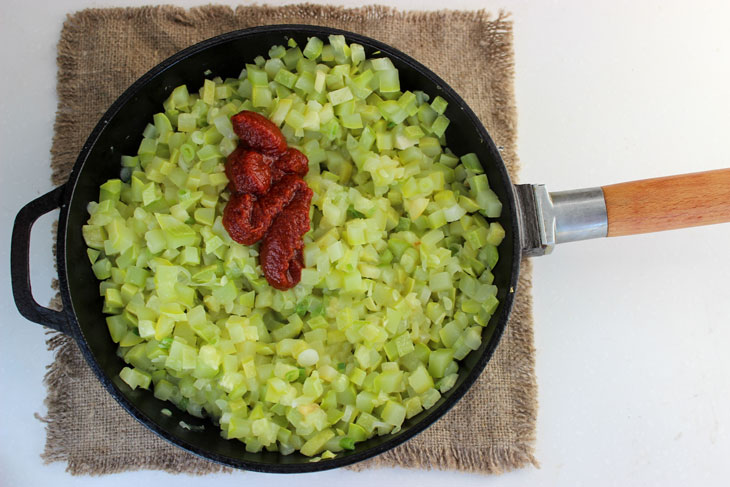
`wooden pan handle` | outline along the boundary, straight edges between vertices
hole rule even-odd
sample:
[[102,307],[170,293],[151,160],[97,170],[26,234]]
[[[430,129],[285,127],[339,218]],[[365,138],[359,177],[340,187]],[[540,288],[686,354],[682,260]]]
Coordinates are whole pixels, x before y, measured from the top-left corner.
[[730,222],[730,168],[711,171],[629,182],[602,187],[606,204],[609,237],[654,232],[696,226]]

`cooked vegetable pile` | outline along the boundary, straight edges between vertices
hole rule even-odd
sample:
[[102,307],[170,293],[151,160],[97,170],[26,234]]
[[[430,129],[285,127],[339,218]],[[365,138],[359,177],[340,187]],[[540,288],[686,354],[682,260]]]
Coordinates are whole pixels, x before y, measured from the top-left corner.
[[[122,177],[102,184],[98,202],[89,203],[90,218],[83,229],[94,274],[99,280],[110,334],[126,364],[119,376],[132,388],[152,388],[156,397],[200,417],[208,416],[221,427],[223,438],[241,439],[248,451],[268,450],[327,458],[372,436],[398,432],[405,420],[434,405],[457,381],[460,359],[480,346],[482,331],[498,304],[492,273],[505,229],[484,219],[498,217],[502,208],[474,154],[457,156],[445,147],[446,100],[401,89],[398,71],[387,57],[366,58],[363,46],[346,43],[343,36],[330,36],[328,44],[311,37],[302,50],[291,40],[288,47],[277,46],[245,67],[238,79],[208,79],[194,95],[184,86],[176,87],[147,127],[137,155],[122,157]],[[289,145],[302,151],[310,161],[306,182],[313,191],[310,232],[304,236],[304,265],[300,283],[287,291],[276,290],[265,281],[258,263],[258,247],[234,243],[222,225],[222,213],[229,196],[224,160],[238,145],[229,118],[242,110],[258,111],[280,127]]]

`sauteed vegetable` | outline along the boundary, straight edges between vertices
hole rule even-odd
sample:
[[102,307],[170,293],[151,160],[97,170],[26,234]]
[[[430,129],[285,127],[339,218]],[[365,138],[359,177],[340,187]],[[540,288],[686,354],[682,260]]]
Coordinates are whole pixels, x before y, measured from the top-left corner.
[[[405,420],[432,406],[457,382],[460,360],[481,345],[482,331],[498,304],[492,273],[505,229],[486,219],[499,216],[501,207],[475,154],[457,155],[446,147],[446,100],[432,94],[408,91],[391,61],[375,53],[368,59],[362,45],[347,44],[343,36],[330,36],[328,43],[313,37],[304,45],[275,46],[246,66],[237,79],[212,77],[194,94],[185,86],[176,87],[145,130],[137,155],[122,157],[122,176],[102,184],[98,202],[89,204],[90,217],[83,230],[93,271],[99,280],[110,334],[126,364],[119,376],[132,388],[142,387],[196,416],[212,418],[225,438],[241,439],[248,451],[266,450],[329,457],[374,435],[398,432]],[[268,285],[259,264],[259,244],[248,246],[233,242],[222,224],[223,211],[231,197],[223,163],[239,144],[230,118],[243,110],[258,112],[279,126],[289,145],[307,156],[310,168],[304,179],[313,192],[310,212],[311,230],[304,235],[302,282],[284,292]]]

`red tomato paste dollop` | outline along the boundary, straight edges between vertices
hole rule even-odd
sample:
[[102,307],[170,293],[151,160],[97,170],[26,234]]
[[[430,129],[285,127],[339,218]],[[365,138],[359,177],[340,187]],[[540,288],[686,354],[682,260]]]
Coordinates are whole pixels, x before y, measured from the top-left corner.
[[239,137],[239,147],[228,156],[225,169],[232,195],[224,210],[223,224],[233,240],[244,245],[252,245],[263,239],[259,250],[260,262],[264,275],[270,285],[280,290],[290,289],[300,281],[303,264],[302,237],[310,228],[309,210],[313,193],[302,178],[308,171],[308,160],[305,155],[296,149],[287,147],[286,139],[276,125],[260,114],[250,111],[242,111],[231,118],[234,131]]

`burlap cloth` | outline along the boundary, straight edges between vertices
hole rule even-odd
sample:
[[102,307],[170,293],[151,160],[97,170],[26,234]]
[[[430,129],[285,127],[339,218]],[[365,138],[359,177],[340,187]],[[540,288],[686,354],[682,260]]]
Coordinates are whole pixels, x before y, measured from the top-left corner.
[[[264,24],[291,23],[319,24],[356,31],[392,45],[418,59],[441,76],[464,97],[491,133],[513,175],[519,167],[515,152],[516,120],[513,87],[512,23],[502,14],[493,16],[485,12],[402,12],[378,6],[356,9],[305,5],[276,8],[255,6],[235,8],[210,6],[188,10],[172,7],[86,10],[67,16],[58,47],[58,108],[52,152],[53,184],[64,183],[86,137],[105,110],[134,80],[165,58],[190,45],[223,32]],[[499,348],[475,386],[449,413],[423,433],[391,451],[354,467],[359,468],[388,466],[447,469],[487,473],[503,472],[536,463],[533,453],[537,407],[530,288],[531,267],[529,261],[524,264],[512,317]],[[200,474],[228,469],[188,453],[157,437],[129,416],[100,385],[71,339],[55,334],[48,342],[56,357],[47,374],[47,440],[43,457],[46,462],[65,461],[71,474],[101,474],[140,469],[151,469]]]

